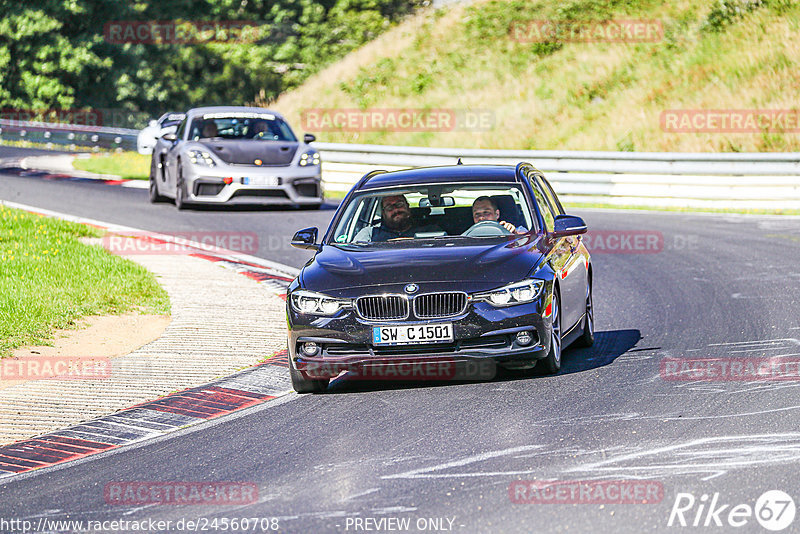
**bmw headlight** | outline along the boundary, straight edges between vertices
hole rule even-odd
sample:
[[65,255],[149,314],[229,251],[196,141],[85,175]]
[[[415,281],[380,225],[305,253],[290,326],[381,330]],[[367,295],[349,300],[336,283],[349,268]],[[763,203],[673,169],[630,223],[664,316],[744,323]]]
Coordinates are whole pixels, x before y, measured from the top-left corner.
[[202,166],[214,167],[216,164],[209,152],[197,150],[189,150],[188,153],[191,163]]
[[296,312],[306,314],[324,315],[328,316],[336,314],[339,310],[350,307],[350,301],[345,299],[337,299],[322,294],[304,290],[298,290],[291,294],[290,300],[292,307]]
[[531,302],[535,300],[540,296],[544,286],[544,280],[529,279],[510,284],[490,291],[473,294],[474,300],[483,300],[497,307],[509,306]]
[[314,150],[310,150],[301,155],[299,162],[299,166],[309,166],[320,165],[320,156],[318,152]]

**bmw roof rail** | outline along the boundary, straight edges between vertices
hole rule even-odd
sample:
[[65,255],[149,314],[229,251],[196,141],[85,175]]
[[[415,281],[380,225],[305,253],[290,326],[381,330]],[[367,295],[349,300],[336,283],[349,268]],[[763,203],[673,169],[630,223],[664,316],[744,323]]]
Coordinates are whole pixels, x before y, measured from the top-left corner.
[[387,173],[389,171],[378,169],[377,170],[373,170],[369,172],[360,179],[355,186],[355,188],[360,188],[373,177],[379,174]]

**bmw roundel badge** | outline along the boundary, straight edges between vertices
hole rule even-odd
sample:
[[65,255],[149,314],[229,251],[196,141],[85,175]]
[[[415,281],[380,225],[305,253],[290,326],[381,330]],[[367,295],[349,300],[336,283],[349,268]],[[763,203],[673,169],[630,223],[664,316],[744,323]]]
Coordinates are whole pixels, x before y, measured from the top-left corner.
[[411,294],[412,294],[418,291],[418,287],[416,284],[410,283],[412,284],[407,284],[404,288],[405,292]]

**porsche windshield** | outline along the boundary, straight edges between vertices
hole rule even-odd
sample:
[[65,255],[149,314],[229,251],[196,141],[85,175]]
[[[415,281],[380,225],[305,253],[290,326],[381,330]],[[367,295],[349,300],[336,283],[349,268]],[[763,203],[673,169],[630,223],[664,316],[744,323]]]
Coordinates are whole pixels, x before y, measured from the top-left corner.
[[193,118],[191,125],[189,138],[193,140],[212,139],[221,139],[267,141],[288,141],[293,142],[297,140],[289,126],[282,120],[274,115],[263,113],[239,113],[227,114],[213,113]]
[[458,238],[487,238],[526,233],[534,227],[528,202],[519,185],[476,183],[463,184],[442,184],[386,189],[359,193],[349,201],[331,239],[332,243],[365,245],[378,243],[425,239]]

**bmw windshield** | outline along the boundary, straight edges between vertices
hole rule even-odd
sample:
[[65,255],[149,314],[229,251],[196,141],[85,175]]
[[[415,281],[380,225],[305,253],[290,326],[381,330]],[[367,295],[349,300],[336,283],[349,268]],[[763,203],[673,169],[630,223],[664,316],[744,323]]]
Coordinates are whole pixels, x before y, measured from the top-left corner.
[[529,204],[519,184],[497,183],[469,183],[465,184],[442,184],[402,187],[361,192],[350,199],[331,236],[330,244],[368,246],[386,243],[404,243],[413,247],[418,240],[430,240],[449,243],[456,239],[496,238],[509,235],[526,233],[534,228]]

